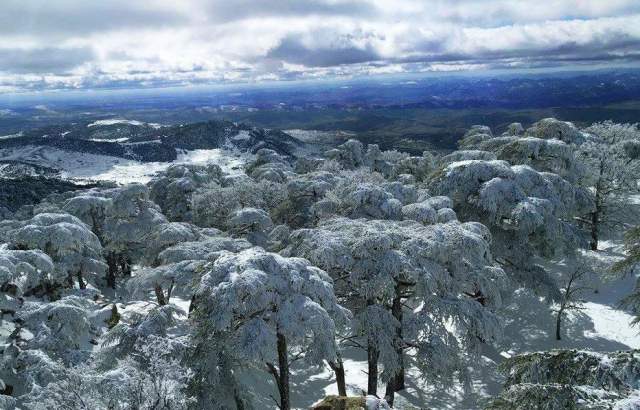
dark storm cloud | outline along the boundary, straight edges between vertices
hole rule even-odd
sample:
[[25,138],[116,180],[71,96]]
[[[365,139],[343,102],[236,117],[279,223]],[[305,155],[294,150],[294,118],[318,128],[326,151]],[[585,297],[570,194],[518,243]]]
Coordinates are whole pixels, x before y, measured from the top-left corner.
[[299,40],[293,37],[286,37],[274,48],[267,53],[267,58],[274,59],[278,59],[290,63],[303,65],[309,67],[327,67],[347,64],[364,63],[380,59],[380,57],[376,52],[369,48],[363,49],[348,45],[335,47],[318,47],[310,48],[306,46]]
[[81,48],[48,48],[26,49],[0,49],[0,72],[4,72],[22,74],[26,73],[39,74],[63,74],[76,67],[86,62],[93,60],[94,54],[90,48],[83,47]]

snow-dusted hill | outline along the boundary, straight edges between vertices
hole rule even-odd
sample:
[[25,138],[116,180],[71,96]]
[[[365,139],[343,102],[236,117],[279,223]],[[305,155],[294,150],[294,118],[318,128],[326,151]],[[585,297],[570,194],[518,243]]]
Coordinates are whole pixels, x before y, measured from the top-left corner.
[[81,180],[108,180],[120,183],[148,181],[154,174],[173,164],[204,164],[208,162],[216,163],[227,171],[232,171],[259,149],[268,148],[286,156],[303,149],[303,142],[279,131],[259,129],[228,122],[213,122],[168,126],[143,123],[138,121],[115,118],[99,120],[85,124],[72,124],[48,127],[6,137],[0,140],[0,176],[16,177],[23,168],[24,175],[43,175],[39,170],[49,170],[48,175]]

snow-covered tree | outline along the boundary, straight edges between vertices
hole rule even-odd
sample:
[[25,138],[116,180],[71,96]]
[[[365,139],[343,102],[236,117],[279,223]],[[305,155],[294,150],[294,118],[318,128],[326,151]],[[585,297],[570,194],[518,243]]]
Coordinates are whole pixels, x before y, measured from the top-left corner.
[[494,254],[519,282],[556,299],[559,295],[556,281],[540,266],[535,264],[533,258],[537,256],[552,257],[573,252],[582,242],[580,232],[572,220],[575,216],[584,214],[592,204],[586,191],[568,182],[556,174],[537,171],[526,165],[511,166],[505,161],[466,160],[449,164],[430,181],[429,188],[433,194],[446,195],[453,201],[453,208],[462,220],[478,221],[490,228],[493,237],[492,248]]
[[135,345],[126,359],[115,361],[113,368],[104,369],[98,364],[84,363],[60,369],[55,378],[45,385],[35,387],[24,400],[24,408],[31,410],[43,410],[55,408],[97,410],[159,409],[167,410],[171,409],[186,410],[192,401],[187,395],[186,389],[190,375],[189,371],[181,362],[179,353],[167,346],[166,339],[154,338],[151,343]]
[[524,132],[526,136],[548,139],[554,139],[562,141],[568,144],[573,144],[578,145],[585,141],[585,136],[573,123],[559,120],[554,118],[545,118],[535,123]]
[[591,239],[590,245],[592,250],[597,250],[600,235],[604,229],[625,226],[629,218],[628,209],[628,195],[639,192],[638,175],[640,168],[640,131],[637,124],[617,124],[610,122],[596,123],[585,130],[590,136],[579,148],[579,156],[588,169],[587,177],[584,183],[591,188],[594,202],[594,209],[582,220],[590,227]]
[[159,305],[169,304],[172,294],[176,294],[187,299],[193,300],[194,294],[201,277],[205,270],[205,265],[217,259],[224,251],[237,252],[252,247],[251,243],[241,239],[235,239],[222,236],[205,236],[197,241],[187,241],[178,243],[163,250],[158,256],[159,266],[153,267],[145,267],[137,271],[135,276],[126,283],[134,296],[143,295],[152,290]]
[[222,179],[222,172],[220,167],[214,164],[203,166],[184,164],[177,164],[171,166],[160,175],[149,182],[149,198],[160,207],[169,220],[174,221],[192,221],[192,216],[191,201],[193,193],[200,187],[206,184],[217,183]]
[[273,227],[273,223],[268,213],[262,209],[250,208],[244,208],[237,211],[233,214],[228,222],[230,228],[230,232],[235,236],[245,237],[248,241],[257,246],[266,247],[269,232]]
[[291,361],[301,356],[311,364],[321,364],[323,360],[335,360],[336,352],[334,337],[336,322],[343,322],[346,316],[345,310],[339,305],[333,292],[332,281],[326,273],[300,258],[287,258],[255,248],[235,254],[223,255],[214,262],[201,281],[197,296],[197,304],[193,314],[196,350],[205,355],[211,339],[224,339],[229,341],[229,348],[234,357],[268,372],[273,376],[280,395],[279,404],[280,409],[290,409],[289,381]]
[[0,292],[6,293],[15,296],[20,296],[33,294],[40,290],[51,288],[55,282],[56,274],[54,271],[54,264],[51,258],[46,254],[39,250],[28,250],[28,251],[4,249],[0,248]]
[[193,219],[195,224],[202,227],[212,227],[225,230],[229,228],[228,224],[233,213],[243,208],[256,208],[264,210],[271,215],[286,201],[287,193],[285,185],[266,180],[258,181],[245,177],[229,181],[226,185],[211,184],[199,189],[193,194],[192,205]]
[[[503,270],[492,266],[489,249],[490,233],[481,224],[452,222],[427,226],[413,221],[388,221],[338,218],[323,222],[315,229],[302,229],[292,233],[289,247],[282,253],[305,257],[331,274],[336,281],[336,291],[343,303],[355,313],[350,335],[345,336],[347,343],[364,348],[368,354],[368,394],[377,394],[379,361],[384,367],[383,380],[388,382],[386,396],[392,404],[394,392],[403,389],[404,365],[404,350],[414,350],[417,364],[425,376],[437,380],[446,380],[455,374],[462,375],[461,356],[466,352],[473,352],[480,342],[492,342],[500,336],[500,325],[492,310],[500,305],[503,282]],[[451,322],[456,323],[456,331],[452,332],[446,325]]]
[[572,350],[560,350],[548,352],[539,352],[515,356],[504,361],[500,366],[500,370],[506,377],[503,391],[488,404],[487,409],[497,410],[526,409],[536,408],[552,410],[571,409],[626,409],[637,408],[639,401],[636,390],[640,379],[640,354],[636,351],[622,351],[603,354],[592,352]]
[[7,233],[10,247],[14,249],[27,250],[39,249],[51,257],[55,265],[55,275],[50,274],[47,282],[51,292],[55,287],[72,286],[76,278],[81,288],[86,286],[85,280],[88,278],[95,282],[96,278],[103,277],[107,269],[107,265],[103,262],[102,255],[103,249],[97,236],[91,231],[89,227],[77,218],[68,214],[53,214],[46,213],[37,215],[25,222],[22,226]]

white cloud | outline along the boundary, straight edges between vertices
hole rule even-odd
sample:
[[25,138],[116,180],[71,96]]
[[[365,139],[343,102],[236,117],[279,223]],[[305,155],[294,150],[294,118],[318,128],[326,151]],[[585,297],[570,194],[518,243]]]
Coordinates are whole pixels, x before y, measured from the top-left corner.
[[5,0],[0,20],[0,91],[28,89],[156,86],[214,82],[302,78],[392,72],[587,64],[600,61],[634,62],[640,59],[640,4],[637,0],[553,0],[533,3],[528,0],[307,0],[230,1],[226,0],[169,0],[89,2],[81,0]]

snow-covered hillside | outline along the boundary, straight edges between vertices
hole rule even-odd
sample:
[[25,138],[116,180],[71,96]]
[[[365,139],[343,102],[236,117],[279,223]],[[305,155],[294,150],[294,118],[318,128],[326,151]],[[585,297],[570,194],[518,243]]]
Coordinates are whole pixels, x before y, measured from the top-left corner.
[[221,166],[226,173],[238,173],[242,164],[251,156],[242,153],[219,149],[180,150],[176,160],[169,162],[144,162],[112,156],[73,152],[45,146],[26,146],[20,148],[0,150],[0,158],[4,161],[14,161],[41,166],[58,170],[61,178],[83,181],[112,181],[123,184],[135,182],[146,183],[159,172],[165,170],[173,164],[184,164],[205,165],[210,162]]

